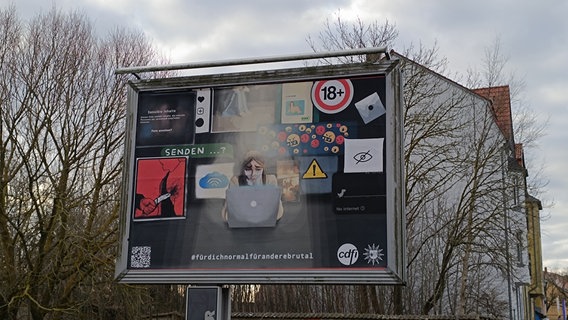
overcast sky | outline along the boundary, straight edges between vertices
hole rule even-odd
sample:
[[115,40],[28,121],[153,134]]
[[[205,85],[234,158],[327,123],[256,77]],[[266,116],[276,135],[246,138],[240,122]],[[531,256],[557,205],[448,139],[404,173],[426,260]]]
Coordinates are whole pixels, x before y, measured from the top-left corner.
[[502,52],[508,59],[508,72],[525,81],[526,85],[522,99],[533,111],[538,122],[548,121],[546,135],[541,139],[539,148],[527,150],[528,167],[543,168],[543,172],[528,172],[532,176],[539,174],[549,181],[546,193],[538,196],[546,206],[543,210],[542,234],[544,267],[568,270],[568,0],[531,1],[527,0],[489,0],[467,1],[443,0],[420,1],[400,0],[393,1],[377,0],[217,0],[211,1],[177,0],[18,0],[14,2],[1,0],[3,8],[14,3],[21,18],[26,19],[54,7],[63,10],[78,10],[88,15],[97,30],[103,33],[116,26],[141,29],[173,63],[179,63],[269,56],[311,52],[305,39],[310,35],[316,38],[326,18],[334,19],[339,9],[344,21],[358,17],[369,23],[376,21],[382,23],[387,19],[398,28],[399,36],[395,50],[400,51],[412,44],[421,44],[430,47],[437,43],[440,55],[449,59],[449,69],[454,73],[465,74],[468,69],[479,68],[486,48],[491,47],[496,38],[500,39]]

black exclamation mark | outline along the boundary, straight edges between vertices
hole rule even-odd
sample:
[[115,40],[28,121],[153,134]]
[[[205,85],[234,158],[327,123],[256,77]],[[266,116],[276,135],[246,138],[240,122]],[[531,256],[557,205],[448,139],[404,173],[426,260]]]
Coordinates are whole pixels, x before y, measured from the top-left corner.
[[316,175],[316,164],[313,164],[312,167],[313,176],[315,177]]

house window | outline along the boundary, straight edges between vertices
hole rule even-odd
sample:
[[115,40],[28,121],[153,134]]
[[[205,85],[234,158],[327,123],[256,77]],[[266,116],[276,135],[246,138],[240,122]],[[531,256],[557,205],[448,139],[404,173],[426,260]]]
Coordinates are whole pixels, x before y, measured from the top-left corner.
[[524,266],[523,253],[523,243],[524,245],[523,238],[523,234],[522,230],[517,230],[515,235],[516,239],[517,256],[518,266]]
[[518,206],[519,204],[520,193],[520,189],[519,178],[515,176],[513,179],[513,204],[514,206]]

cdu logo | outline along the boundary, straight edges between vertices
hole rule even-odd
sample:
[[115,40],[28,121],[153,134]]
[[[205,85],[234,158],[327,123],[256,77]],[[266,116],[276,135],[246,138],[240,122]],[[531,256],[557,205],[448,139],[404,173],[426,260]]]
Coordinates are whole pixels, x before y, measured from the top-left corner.
[[349,243],[344,243],[346,244],[341,245],[338,250],[337,253],[337,257],[340,263],[347,266],[353,265],[358,259],[359,253],[357,249],[354,245]]

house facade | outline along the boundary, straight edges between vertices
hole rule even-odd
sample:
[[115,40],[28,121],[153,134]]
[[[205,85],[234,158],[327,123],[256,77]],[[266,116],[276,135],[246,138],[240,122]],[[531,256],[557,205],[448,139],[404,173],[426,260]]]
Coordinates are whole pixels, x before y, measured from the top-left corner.
[[544,280],[540,226],[540,210],[542,210],[542,204],[538,199],[529,195],[526,200],[526,205],[528,228],[528,247],[531,276],[531,282],[528,293],[530,298],[531,315],[532,313],[535,319],[540,319],[547,316],[547,310],[545,302],[546,294],[545,296]]
[[534,319],[537,278],[533,261],[540,252],[530,252],[529,236],[535,237],[535,223],[528,220],[531,198],[527,195],[526,176],[522,146],[514,141],[509,86],[503,86],[471,90],[402,55],[393,53],[403,61],[405,118],[406,200],[409,261],[407,299],[412,302],[406,308],[408,313],[459,315],[478,314],[498,319]]

